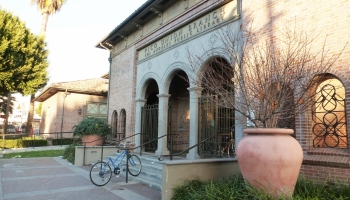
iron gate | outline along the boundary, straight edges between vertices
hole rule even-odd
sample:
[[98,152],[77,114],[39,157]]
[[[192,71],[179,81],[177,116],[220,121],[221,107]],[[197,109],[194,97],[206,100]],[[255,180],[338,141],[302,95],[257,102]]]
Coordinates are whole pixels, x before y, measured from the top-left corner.
[[[199,142],[208,138],[212,137],[213,138],[203,143],[199,147],[199,154],[203,156],[210,156],[217,155],[221,154],[222,147],[226,144],[232,139],[234,139],[235,134],[234,131],[234,110],[232,109],[223,107],[219,105],[220,98],[217,94],[213,96],[204,96],[199,98],[199,138]],[[217,135],[217,137],[213,136]]]
[[[158,104],[154,104],[152,105],[145,105],[141,110],[141,125],[142,139],[141,143],[143,144],[152,141],[144,146],[145,147],[145,151],[151,152],[155,152],[157,150],[158,140],[154,140],[158,138],[158,116],[159,108]],[[168,110],[168,114],[167,133],[165,133],[166,134],[171,132],[171,106],[169,103]],[[169,147],[170,141],[168,137],[167,139],[167,145],[169,149]]]
[[[148,142],[158,137],[158,104],[155,104],[151,105],[145,105],[141,110],[141,125],[142,139],[141,143],[143,144]],[[147,151],[152,151],[154,152],[157,148],[157,144],[158,144],[157,140],[156,140],[149,143],[144,146],[146,152]]]

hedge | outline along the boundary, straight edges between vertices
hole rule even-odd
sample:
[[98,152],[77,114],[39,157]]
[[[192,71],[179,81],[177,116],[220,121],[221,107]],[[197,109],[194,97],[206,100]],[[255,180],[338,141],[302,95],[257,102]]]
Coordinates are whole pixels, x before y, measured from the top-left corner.
[[[5,147],[6,149],[13,148],[19,148],[32,147],[47,146],[47,140],[41,139],[37,139],[33,140],[29,139],[5,139],[4,149]],[[61,144],[61,139],[53,139],[52,144],[55,145],[68,145],[74,143],[74,139],[72,138],[63,138]],[[0,139],[0,149],[2,146],[2,139]]]
[[[47,141],[45,140],[31,140],[13,139],[5,139],[5,142],[4,147],[7,148],[21,148],[37,146],[47,146]],[[2,139],[0,139],[0,144],[2,148]]]
[[62,142],[61,139],[53,139],[52,141],[52,145],[62,145],[60,144],[64,145],[68,145],[73,144],[75,139],[73,138],[62,138]]

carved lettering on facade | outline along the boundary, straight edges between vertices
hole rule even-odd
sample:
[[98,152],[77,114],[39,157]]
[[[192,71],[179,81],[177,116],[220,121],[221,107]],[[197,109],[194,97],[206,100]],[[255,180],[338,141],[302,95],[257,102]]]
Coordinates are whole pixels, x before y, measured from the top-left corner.
[[[232,1],[224,6],[217,9],[194,21],[190,23],[178,30],[170,34],[155,42],[140,50],[138,54],[138,60],[140,61],[168,48],[196,35],[201,33],[237,15],[237,1]],[[231,12],[226,12],[229,10]]]

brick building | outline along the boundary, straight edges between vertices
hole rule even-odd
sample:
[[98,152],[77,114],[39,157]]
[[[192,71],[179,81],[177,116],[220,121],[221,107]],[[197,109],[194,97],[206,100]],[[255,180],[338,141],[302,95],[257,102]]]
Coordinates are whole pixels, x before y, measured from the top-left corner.
[[[106,118],[107,110],[107,101],[108,79],[102,78],[94,78],[96,79],[78,80],[78,81],[54,83],[45,88],[34,100],[38,102],[42,102],[42,112],[40,126],[40,133],[57,133],[51,136],[56,138],[56,134],[61,132],[72,132],[73,126],[79,123],[84,117],[92,116]],[[72,137],[72,133],[64,133],[63,138]]]
[[[108,118],[115,132],[122,132],[128,135],[143,133],[132,138],[136,145],[146,142],[168,133],[177,133],[182,136],[175,141],[175,149],[181,151],[216,133],[219,128],[217,114],[221,110],[216,110],[209,105],[203,108],[200,97],[202,89],[182,79],[193,75],[189,68],[188,51],[199,57],[205,56],[205,49],[209,49],[211,44],[216,44],[215,32],[221,28],[228,27],[235,30],[239,30],[242,24],[249,26],[253,21],[253,28],[261,40],[268,38],[278,37],[278,30],[289,23],[295,23],[297,28],[303,28],[308,31],[317,31],[320,37],[316,39],[316,48],[323,43],[325,37],[328,37],[329,48],[332,53],[339,53],[350,39],[350,1],[301,0],[291,1],[265,0],[261,1],[243,0],[148,0],[138,9],[100,41],[97,47],[106,49],[110,51],[110,79],[108,113]],[[296,116],[295,121],[295,134],[304,151],[304,160],[302,172],[313,178],[323,180],[329,177],[347,180],[350,175],[350,157],[348,141],[348,125],[349,107],[347,103],[350,94],[349,89],[350,46],[348,45],[325,78],[338,88],[335,92],[340,97],[335,101],[343,107],[337,107],[338,116],[342,116],[336,123],[337,127],[328,120],[315,121],[312,112]],[[146,147],[146,151],[151,151],[158,155],[169,153],[167,148],[168,138],[164,138]],[[321,134],[312,128],[318,123],[336,129],[331,134],[334,140],[339,142],[335,145],[328,145],[326,140],[329,134]],[[201,153],[206,147],[200,147],[189,150],[187,157],[193,159],[199,158]],[[237,142],[241,139],[243,126],[236,125],[234,134]],[[223,128],[229,128],[235,122],[227,121],[228,126]]]

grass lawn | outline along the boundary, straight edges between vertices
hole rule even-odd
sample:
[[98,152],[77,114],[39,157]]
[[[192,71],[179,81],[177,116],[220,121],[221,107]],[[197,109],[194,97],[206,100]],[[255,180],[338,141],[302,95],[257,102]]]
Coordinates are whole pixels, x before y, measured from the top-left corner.
[[27,158],[44,157],[54,157],[63,156],[63,154],[64,150],[47,150],[43,151],[35,151],[21,152],[5,154],[4,153],[3,158]]

